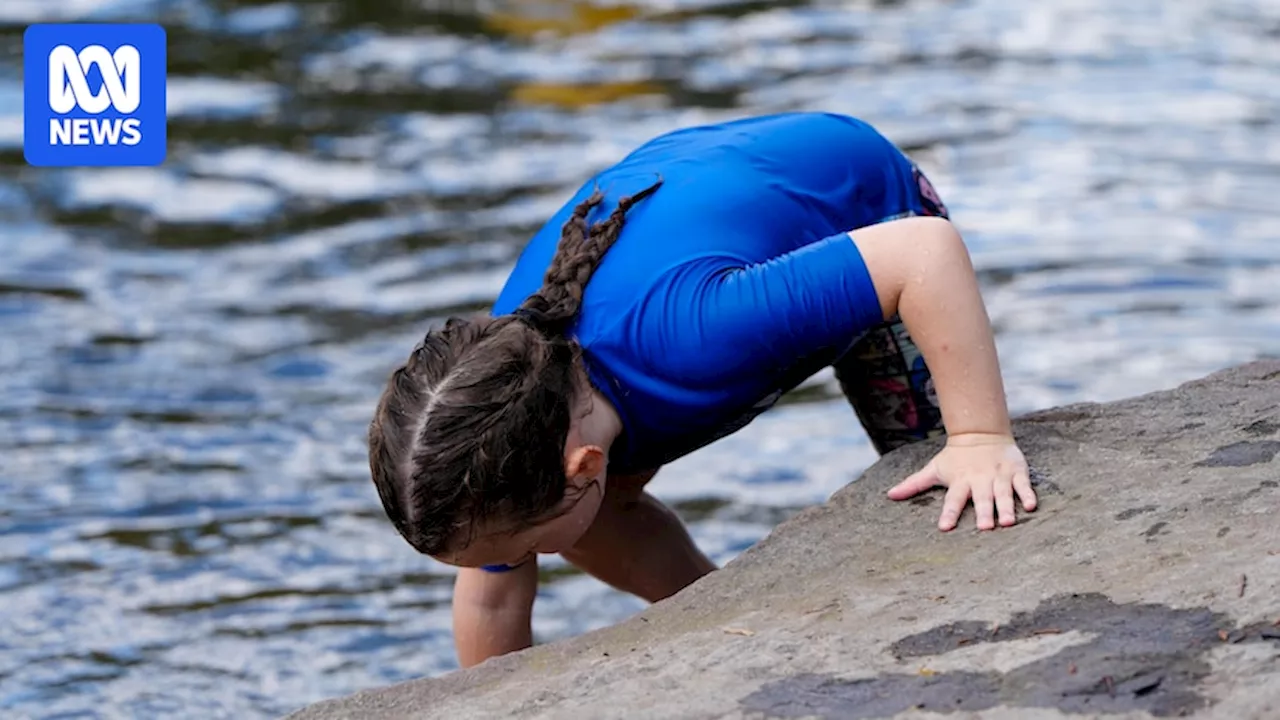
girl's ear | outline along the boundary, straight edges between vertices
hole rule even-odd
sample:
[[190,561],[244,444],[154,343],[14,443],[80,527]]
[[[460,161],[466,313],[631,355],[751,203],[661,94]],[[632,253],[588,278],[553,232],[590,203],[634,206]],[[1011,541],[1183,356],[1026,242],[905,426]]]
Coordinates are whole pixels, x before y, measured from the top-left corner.
[[583,487],[599,478],[605,471],[607,459],[605,453],[600,447],[593,445],[583,445],[570,450],[566,457],[566,479],[569,485]]

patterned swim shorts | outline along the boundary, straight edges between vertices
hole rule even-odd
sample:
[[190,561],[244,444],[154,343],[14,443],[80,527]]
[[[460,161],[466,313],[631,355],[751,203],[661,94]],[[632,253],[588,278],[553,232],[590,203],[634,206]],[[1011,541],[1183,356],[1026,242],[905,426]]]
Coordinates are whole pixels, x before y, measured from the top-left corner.
[[[933,380],[923,357],[901,321],[897,317],[866,332],[833,366],[841,387],[878,452],[882,454],[907,444],[943,435],[945,431]],[[927,177],[913,164],[913,179],[919,190],[919,207],[905,213],[901,217],[917,215],[949,218],[946,207]]]

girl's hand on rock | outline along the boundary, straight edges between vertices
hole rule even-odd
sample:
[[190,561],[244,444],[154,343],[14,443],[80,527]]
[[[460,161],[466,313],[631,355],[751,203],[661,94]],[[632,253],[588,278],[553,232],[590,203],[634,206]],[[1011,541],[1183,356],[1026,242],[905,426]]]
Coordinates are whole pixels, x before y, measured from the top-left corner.
[[1009,435],[970,433],[950,436],[945,447],[923,469],[907,478],[887,492],[892,500],[904,500],[939,486],[948,488],[938,526],[941,531],[953,530],[971,497],[975,507],[978,530],[994,529],[997,515],[1000,526],[1013,526],[1016,522],[1014,497],[1015,491],[1026,511],[1034,511],[1038,502],[1031,485],[1028,465],[1015,440]]

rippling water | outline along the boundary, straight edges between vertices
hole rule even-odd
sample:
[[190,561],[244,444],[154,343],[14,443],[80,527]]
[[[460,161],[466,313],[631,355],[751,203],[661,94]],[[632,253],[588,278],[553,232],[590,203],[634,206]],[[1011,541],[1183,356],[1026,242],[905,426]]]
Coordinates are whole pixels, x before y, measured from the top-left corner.
[[[386,372],[435,319],[490,303],[523,242],[584,178],[654,134],[688,124],[784,109],[829,109],[868,118],[919,160],[946,198],[981,270],[1015,411],[1162,389],[1221,367],[1280,352],[1280,5],[1272,0],[737,2],[725,0],[652,0],[644,4],[532,1],[4,0],[0,5],[0,662],[0,712],[25,716],[275,716],[317,699],[454,668],[448,614],[450,571],[413,553],[386,524],[368,478],[362,435]],[[170,154],[162,169],[32,170],[21,159],[21,32],[29,21],[159,19],[169,29]],[[676,505],[714,559],[727,561],[800,506],[825,499],[875,458],[826,374],[745,431],[662,472],[653,489]],[[542,641],[619,620],[642,605],[552,563],[534,621]]]

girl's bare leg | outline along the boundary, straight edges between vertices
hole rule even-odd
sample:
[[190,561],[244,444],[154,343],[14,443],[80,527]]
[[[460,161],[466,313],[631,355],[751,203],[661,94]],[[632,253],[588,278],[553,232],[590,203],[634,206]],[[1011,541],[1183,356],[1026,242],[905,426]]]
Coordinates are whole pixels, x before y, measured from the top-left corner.
[[643,475],[608,478],[604,502],[592,525],[574,547],[561,555],[570,563],[615,588],[653,602],[669,597],[717,568],[699,549],[674,511],[642,489],[655,473],[651,472]]

